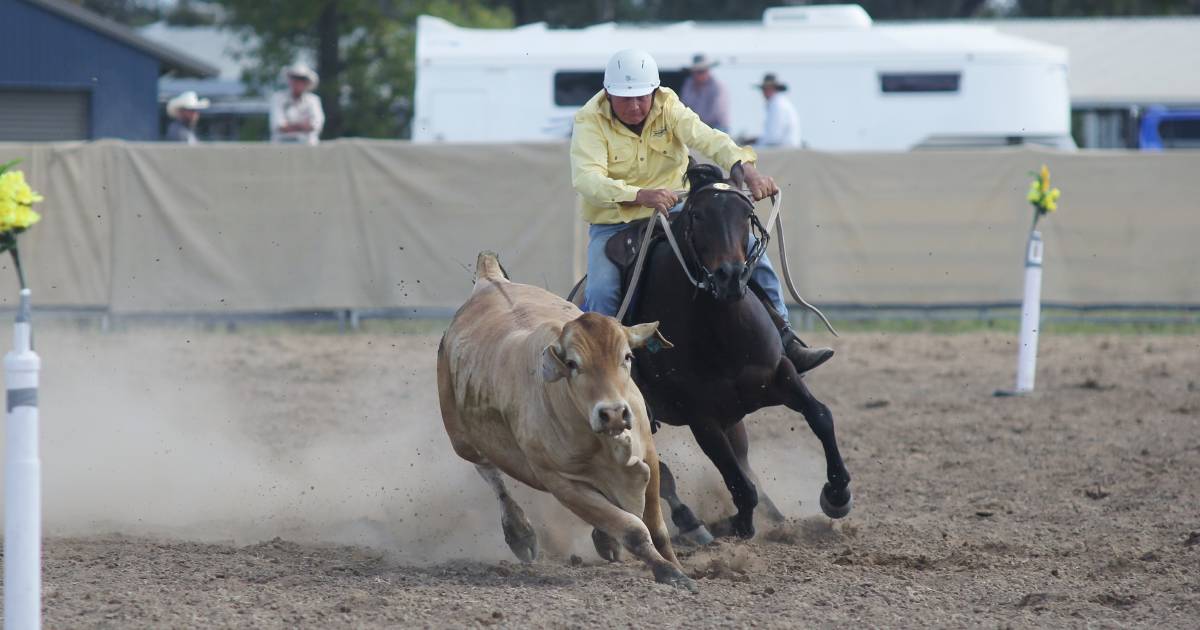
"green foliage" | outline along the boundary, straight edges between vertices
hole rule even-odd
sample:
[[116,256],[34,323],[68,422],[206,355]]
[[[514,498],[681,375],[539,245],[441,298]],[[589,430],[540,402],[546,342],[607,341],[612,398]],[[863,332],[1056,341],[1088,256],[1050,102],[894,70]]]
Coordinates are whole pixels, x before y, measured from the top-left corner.
[[76,4],[110,19],[131,26],[143,26],[159,20],[162,16],[162,12],[156,1],[152,0],[71,0]]
[[415,21],[419,14],[435,15],[465,27],[512,27],[511,12],[505,7],[492,7],[479,0],[421,0],[410,2],[387,0],[217,0],[227,10],[226,23],[256,37],[259,45],[250,52],[258,65],[243,78],[252,88],[264,93],[280,87],[280,70],[298,58],[317,58],[317,70],[321,77],[320,94],[328,116],[325,137],[354,136],[391,138],[407,137],[415,70]]
[[1200,14],[1200,0],[1075,0],[1018,0],[1019,13],[1023,16],[1036,17],[1067,17],[1112,16],[1168,15]]

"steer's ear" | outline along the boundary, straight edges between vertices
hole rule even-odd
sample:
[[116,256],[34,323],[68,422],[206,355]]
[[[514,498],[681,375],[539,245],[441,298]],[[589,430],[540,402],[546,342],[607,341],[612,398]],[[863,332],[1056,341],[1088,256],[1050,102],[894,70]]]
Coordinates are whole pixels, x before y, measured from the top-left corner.
[[568,369],[561,358],[555,344],[549,344],[543,351],[541,359],[541,372],[543,380],[547,382],[554,382],[568,375]]
[[658,330],[659,322],[650,322],[624,328],[630,348],[635,349],[644,347],[653,353],[661,349],[668,349],[674,346]]

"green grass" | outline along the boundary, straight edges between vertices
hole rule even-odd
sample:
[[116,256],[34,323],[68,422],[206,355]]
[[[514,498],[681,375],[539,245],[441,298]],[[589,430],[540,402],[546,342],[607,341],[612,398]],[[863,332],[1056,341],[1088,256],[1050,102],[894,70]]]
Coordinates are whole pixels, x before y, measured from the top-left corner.
[[[1041,334],[1090,335],[1094,334],[1165,335],[1189,335],[1200,334],[1200,318],[1192,314],[1190,321],[1186,314],[1176,314],[1172,316],[1138,314],[1136,319],[1128,313],[1117,315],[1095,315],[1090,318],[1082,318],[1076,313],[1064,314],[1047,314],[1043,316]],[[830,320],[839,332],[931,333],[940,334],[952,334],[994,332],[1017,334],[1019,330],[1019,321],[1014,317],[980,319],[976,317],[956,319],[952,318],[894,318],[863,320]],[[812,329],[824,329],[818,322]],[[1150,321],[1155,318],[1163,321]]]

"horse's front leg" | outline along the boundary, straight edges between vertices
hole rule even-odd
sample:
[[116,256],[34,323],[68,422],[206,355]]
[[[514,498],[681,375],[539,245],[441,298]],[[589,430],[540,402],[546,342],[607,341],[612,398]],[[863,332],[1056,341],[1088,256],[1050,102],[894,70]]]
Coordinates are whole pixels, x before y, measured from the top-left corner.
[[689,506],[683,503],[678,494],[674,475],[665,462],[659,459],[660,475],[660,497],[666,500],[671,510],[672,521],[679,531],[679,538],[682,542],[695,546],[701,546],[708,545],[713,541],[713,537],[707,528],[695,515]]
[[781,366],[778,376],[782,391],[782,398],[786,406],[802,414],[810,427],[822,444],[827,466],[827,481],[822,490],[819,502],[822,511],[829,517],[835,519],[845,517],[850,511],[852,504],[852,494],[849,487],[850,479],[839,450],[835,434],[833,418],[827,406],[815,398],[802,380],[790,366]]
[[785,517],[764,489],[758,476],[750,465],[748,456],[749,444],[748,430],[744,419],[725,429],[725,433],[743,470],[751,476],[751,480],[758,486],[759,505],[763,508],[769,519],[776,523],[784,522]]
[[690,426],[699,446],[708,458],[715,464],[732,496],[732,500],[738,511],[728,521],[714,524],[710,528],[714,536],[736,535],[743,538],[750,538],[754,536],[753,514],[758,502],[758,491],[748,472],[741,467],[735,452],[725,433],[714,419],[696,419]]

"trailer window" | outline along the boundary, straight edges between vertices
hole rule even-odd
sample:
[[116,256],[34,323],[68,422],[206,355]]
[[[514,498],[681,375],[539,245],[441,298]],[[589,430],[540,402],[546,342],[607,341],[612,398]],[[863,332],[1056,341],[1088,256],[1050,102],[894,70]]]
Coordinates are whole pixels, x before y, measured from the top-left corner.
[[960,73],[880,73],[881,90],[885,93],[959,92]]
[[603,87],[603,72],[585,71],[564,71],[554,73],[554,101],[556,106],[582,106]]

